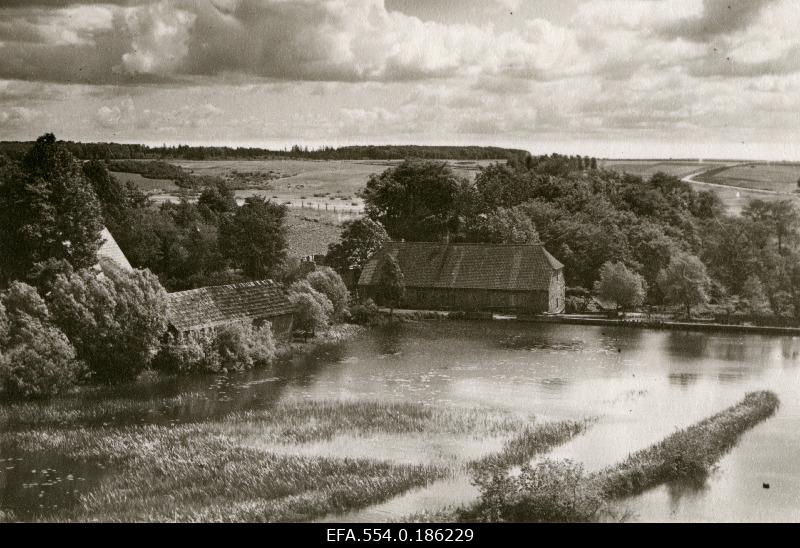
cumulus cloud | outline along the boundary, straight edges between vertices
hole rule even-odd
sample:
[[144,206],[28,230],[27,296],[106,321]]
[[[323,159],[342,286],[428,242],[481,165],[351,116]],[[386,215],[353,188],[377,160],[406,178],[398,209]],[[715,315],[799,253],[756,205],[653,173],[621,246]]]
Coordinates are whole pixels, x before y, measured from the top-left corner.
[[[445,143],[451,135],[483,141],[502,135],[520,139],[617,135],[678,138],[684,132],[721,139],[734,125],[742,131],[796,133],[797,81],[800,76],[800,13],[794,0],[722,2],[714,0],[595,0],[577,3],[512,2],[427,2],[423,5],[397,0],[204,0],[9,1],[0,8],[0,114],[5,128],[48,121],[101,136],[123,134],[130,139],[210,139],[222,137],[309,139],[437,140]],[[505,19],[485,17],[490,9]],[[461,12],[449,19],[448,10]]]
[[0,128],[7,129],[23,128],[36,121],[42,119],[42,114],[39,110],[23,107],[13,107],[6,110],[0,110]]
[[707,41],[711,38],[721,35],[734,33],[745,29],[757,21],[763,9],[770,4],[776,4],[775,0],[748,0],[744,1],[722,0],[704,0],[701,13],[696,15],[668,22],[663,25],[663,31],[668,34],[685,37],[697,41]]

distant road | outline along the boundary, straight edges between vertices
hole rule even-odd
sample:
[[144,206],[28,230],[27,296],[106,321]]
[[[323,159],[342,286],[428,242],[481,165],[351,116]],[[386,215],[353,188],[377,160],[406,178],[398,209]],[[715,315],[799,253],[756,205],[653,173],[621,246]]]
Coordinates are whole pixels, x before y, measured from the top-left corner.
[[[715,187],[729,190],[733,190],[750,193],[758,193],[772,195],[779,195],[791,196],[797,198],[797,194],[793,192],[784,192],[772,190],[752,188],[726,184],[705,182],[706,181],[699,181],[694,178],[716,168],[707,168],[683,177],[680,181],[696,185],[702,185],[710,187]],[[729,167],[736,167],[735,165]]]

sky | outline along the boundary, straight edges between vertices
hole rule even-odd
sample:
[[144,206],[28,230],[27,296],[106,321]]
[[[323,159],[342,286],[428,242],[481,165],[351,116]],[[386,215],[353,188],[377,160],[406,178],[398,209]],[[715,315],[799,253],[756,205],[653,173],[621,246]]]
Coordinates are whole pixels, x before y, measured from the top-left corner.
[[718,157],[800,161],[800,11],[795,0],[113,0],[1,0],[0,5],[0,140],[28,140],[48,131],[69,140],[263,146],[375,144],[475,144],[519,147],[537,154],[554,152],[609,157]]

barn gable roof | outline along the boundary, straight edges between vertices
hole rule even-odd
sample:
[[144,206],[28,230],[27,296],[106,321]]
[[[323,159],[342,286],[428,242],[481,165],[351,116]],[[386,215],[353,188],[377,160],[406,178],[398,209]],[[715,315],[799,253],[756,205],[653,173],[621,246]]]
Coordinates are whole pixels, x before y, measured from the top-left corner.
[[292,313],[294,308],[280,285],[270,280],[264,280],[243,283],[206,287],[178,292],[168,293],[168,314],[170,322],[178,331],[185,331],[209,327],[213,327],[234,321],[263,319]]
[[102,268],[105,262],[109,262],[125,270],[129,271],[133,270],[133,268],[117,243],[107,228],[103,227],[100,235],[102,240],[101,245],[97,252],[98,264]]
[[541,245],[491,244],[458,244],[415,242],[389,242],[371,258],[365,266],[359,279],[359,286],[377,285],[379,275],[379,266],[387,255],[393,256],[399,263],[407,287],[468,289],[511,290],[519,291],[548,290],[552,273],[563,268],[563,264],[558,261]]

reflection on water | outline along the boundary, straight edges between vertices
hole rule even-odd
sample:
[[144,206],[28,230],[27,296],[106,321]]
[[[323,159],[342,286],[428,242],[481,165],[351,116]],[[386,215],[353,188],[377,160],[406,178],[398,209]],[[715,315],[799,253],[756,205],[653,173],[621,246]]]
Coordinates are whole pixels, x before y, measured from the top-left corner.
[[[234,411],[265,409],[281,401],[328,399],[396,401],[504,409],[521,416],[535,414],[543,420],[595,416],[600,420],[585,434],[552,451],[553,458],[571,458],[583,463],[589,471],[600,469],[740,400],[748,390],[773,389],[783,403],[777,415],[746,434],[704,486],[666,485],[621,503],[641,520],[765,520],[792,521],[800,519],[800,437],[799,339],[788,337],[751,336],[510,322],[446,322],[400,323],[381,327],[348,342],[328,345],[306,356],[297,356],[269,370],[228,376],[162,380],[151,384],[92,391],[83,396],[85,406],[111,396],[153,403],[153,408],[128,417],[113,417],[113,424],[169,423],[213,419]],[[67,505],[75,493],[68,483],[82,476],[87,484],[109,474],[91,463],[64,463],[55,455],[38,455],[36,464],[24,455],[25,474],[0,468],[0,507],[36,511],[43,482],[47,503]],[[409,451],[444,459],[461,446],[457,440],[442,440],[428,451],[419,451],[423,441],[379,436],[354,440],[342,439],[303,448],[307,452],[323,451],[340,456],[373,456],[409,462]],[[361,517],[392,518],[474,497],[475,489],[461,477],[411,492],[366,511]],[[157,399],[188,393],[198,395],[162,410]],[[42,469],[52,470],[61,481],[34,481]],[[0,446],[0,458],[15,458],[12,448]],[[47,489],[68,494],[49,497]],[[764,490],[761,483],[769,482],[773,488]]]

